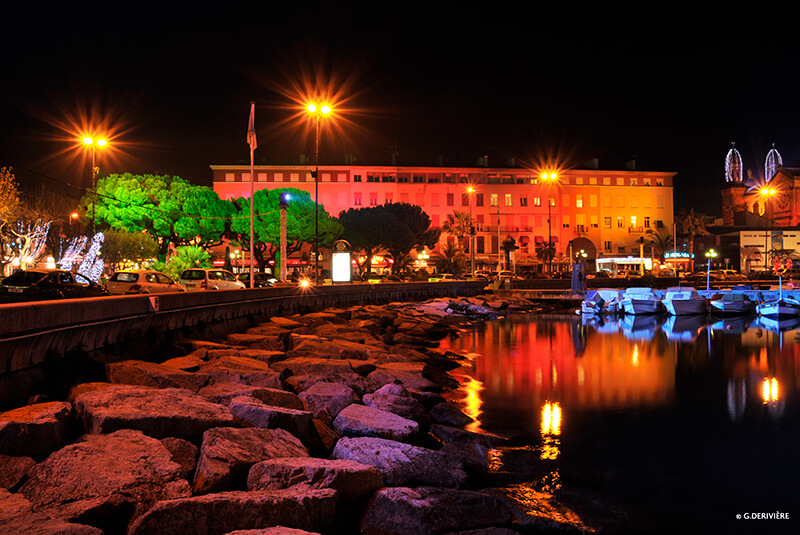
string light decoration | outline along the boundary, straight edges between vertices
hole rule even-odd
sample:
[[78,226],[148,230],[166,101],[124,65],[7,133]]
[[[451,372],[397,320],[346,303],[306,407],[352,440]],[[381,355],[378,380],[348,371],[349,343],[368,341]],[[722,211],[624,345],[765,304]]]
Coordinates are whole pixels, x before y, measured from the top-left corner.
[[783,162],[781,156],[775,147],[773,142],[772,148],[767,155],[765,163],[765,173],[764,177],[767,182],[771,180],[776,174],[779,168],[783,166]]
[[104,266],[104,262],[100,255],[100,251],[104,237],[103,233],[99,232],[94,235],[90,246],[77,272],[89,280],[97,283],[102,275]]
[[57,264],[63,269],[71,271],[74,265],[84,250],[88,241],[86,236],[82,236],[71,239],[66,251],[58,262]]
[[742,159],[740,154],[735,147],[735,143],[731,143],[731,148],[726,156],[725,165],[725,172],[726,182],[734,182],[741,183],[743,179],[742,170]]

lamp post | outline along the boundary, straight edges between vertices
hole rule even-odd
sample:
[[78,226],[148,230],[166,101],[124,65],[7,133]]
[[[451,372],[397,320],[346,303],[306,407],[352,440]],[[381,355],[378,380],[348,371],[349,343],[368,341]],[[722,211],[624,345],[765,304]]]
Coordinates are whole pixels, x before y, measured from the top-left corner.
[[768,270],[768,225],[769,221],[767,209],[768,207],[767,201],[778,192],[773,188],[764,187],[760,190],[760,194],[764,204],[765,232],[765,240],[764,263],[764,268],[765,274]]
[[319,275],[319,256],[318,245],[319,235],[319,215],[318,211],[319,199],[319,149],[320,127],[320,116],[331,114],[332,108],[328,105],[323,105],[319,106],[314,103],[310,103],[306,108],[308,112],[314,116],[315,120],[315,171],[314,175],[315,189],[315,228],[314,245],[315,267],[315,275],[314,280],[318,283]]
[[287,275],[287,211],[288,203],[291,198],[290,193],[282,193],[280,200],[280,264],[280,281],[285,283]]
[[707,291],[711,290],[710,289],[710,264],[712,259],[718,256],[717,252],[713,249],[709,249],[705,254],[707,261]]
[[92,165],[91,170],[91,176],[93,197],[92,202],[92,235],[96,234],[96,223],[95,210],[97,197],[96,192],[96,186],[95,182],[97,173],[99,169],[96,165],[96,147],[105,147],[107,144],[107,140],[101,138],[99,139],[93,139],[92,137],[86,136],[82,140],[85,145],[90,148]]
[[542,173],[541,177],[547,185],[547,190],[548,194],[547,198],[548,214],[548,241],[547,248],[548,266],[549,276],[552,277],[552,258],[554,254],[554,248],[552,242],[551,215],[551,189],[552,183],[558,179],[557,173],[553,172],[549,173]]
[[474,192],[474,188],[470,185],[467,189],[468,196],[469,210],[470,234],[470,260],[471,276],[474,280],[475,274],[475,239],[476,231],[473,219],[472,206],[472,195]]

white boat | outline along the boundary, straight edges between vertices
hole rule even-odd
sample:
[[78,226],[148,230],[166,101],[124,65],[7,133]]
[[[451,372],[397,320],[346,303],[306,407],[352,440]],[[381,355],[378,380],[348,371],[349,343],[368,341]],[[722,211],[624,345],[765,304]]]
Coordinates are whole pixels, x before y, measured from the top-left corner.
[[662,312],[664,307],[660,299],[651,288],[642,287],[627,288],[623,294],[621,303],[625,314],[634,315],[656,314]]
[[792,297],[783,295],[784,286],[779,280],[778,294],[778,298],[773,300],[764,301],[757,306],[757,310],[760,316],[772,319],[781,319],[792,318],[800,316],[800,301]]
[[616,289],[606,288],[592,290],[588,292],[586,297],[581,304],[581,312],[585,315],[591,315],[614,314],[621,311],[620,305],[621,297],[620,291]]
[[725,292],[709,300],[709,309],[712,314],[723,315],[746,315],[755,312],[756,306],[754,302],[746,295],[741,293]]
[[668,288],[662,301],[663,304],[670,315],[682,315],[705,314],[708,310],[708,300],[698,294],[697,290],[692,287],[672,287]]

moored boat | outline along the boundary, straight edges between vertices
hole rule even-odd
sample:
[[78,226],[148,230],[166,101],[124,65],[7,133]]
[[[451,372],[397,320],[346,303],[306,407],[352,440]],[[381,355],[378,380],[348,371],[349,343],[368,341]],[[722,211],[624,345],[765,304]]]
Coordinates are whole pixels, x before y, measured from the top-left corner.
[[757,305],[757,310],[760,316],[773,319],[782,319],[800,317],[800,300],[788,296],[784,296],[783,292],[784,286],[779,279],[778,294],[778,298],[765,301]]
[[672,315],[682,315],[705,314],[708,310],[708,300],[698,294],[697,290],[692,287],[672,287],[668,288],[662,301],[668,313]]
[[634,287],[626,289],[622,296],[621,304],[625,314],[634,315],[639,315],[656,314],[662,312],[664,308],[660,298],[655,294],[652,288],[642,287]]
[[746,295],[742,293],[730,292],[725,292],[714,297],[709,300],[709,309],[712,314],[721,315],[746,315],[755,312],[756,308],[756,304]]
[[606,288],[592,290],[588,292],[586,297],[581,304],[581,312],[585,315],[591,315],[614,314],[621,311],[620,307],[621,295],[620,291],[616,289]]

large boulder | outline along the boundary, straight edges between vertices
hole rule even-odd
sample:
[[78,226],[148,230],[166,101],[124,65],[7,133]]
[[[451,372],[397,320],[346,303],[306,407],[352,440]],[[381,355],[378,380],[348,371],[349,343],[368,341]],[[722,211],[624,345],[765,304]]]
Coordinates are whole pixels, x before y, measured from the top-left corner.
[[227,408],[208,401],[186,390],[180,389],[163,389],[126,385],[113,385],[108,387],[84,393],[76,398],[75,406],[78,417],[83,421],[86,431],[90,433],[109,433],[122,429],[137,429],[148,435],[156,438],[177,437],[196,442],[208,428],[234,425],[234,417]]
[[279,335],[265,334],[239,333],[227,334],[227,342],[232,345],[237,346],[242,346],[253,349],[257,349],[277,351],[283,351],[284,345]]
[[366,377],[381,386],[391,383],[400,383],[406,388],[411,391],[438,391],[442,389],[439,386],[422,376],[425,367],[423,363],[390,362],[388,363],[383,363]]
[[30,501],[18,494],[11,494],[7,490],[0,488],[0,529],[4,534],[47,535],[103,535],[103,530],[95,527],[67,522],[62,519],[53,517],[41,512],[34,511]]
[[473,422],[475,420],[466,414],[453,404],[451,403],[444,402],[438,404],[431,408],[430,415],[433,420],[440,424],[452,427],[463,427]]
[[207,431],[204,435],[193,483],[195,493],[211,493],[245,488],[247,473],[252,465],[258,462],[279,457],[308,457],[308,451],[297,438],[282,429],[236,428],[215,428]]
[[124,525],[134,516],[144,511],[157,501],[190,496],[189,482],[180,478],[181,467],[172,460],[170,453],[160,441],[133,430],[121,430],[107,435],[85,435],[80,440],[57,451],[29,471],[27,480],[20,489],[20,493],[30,500],[35,508],[56,517],[102,528]]
[[276,527],[247,530],[238,530],[227,533],[226,535],[320,535],[320,534],[298,529],[281,526]]
[[185,371],[172,366],[137,360],[126,360],[106,364],[106,375],[109,382],[117,384],[125,384],[146,386],[160,388],[182,388],[196,393],[201,388],[210,380],[209,375]]
[[305,409],[313,414],[315,418],[321,419],[330,425],[333,420],[343,409],[349,405],[359,401],[358,397],[353,389],[347,385],[323,381],[316,383],[298,395]]
[[252,358],[239,356],[227,355],[212,360],[201,367],[200,371],[209,375],[214,382],[231,382],[272,388],[281,389],[281,375],[272,369],[268,363]]
[[362,437],[360,438],[342,438],[336,445],[331,457],[335,459],[345,459],[373,467],[380,471],[387,486],[405,486],[428,485],[443,487],[461,487],[467,479],[461,460],[438,451],[386,439]]
[[231,491],[160,502],[135,521],[128,531],[128,535],[152,535],[201,533],[205,535],[224,535],[237,530],[261,529],[272,526],[282,526],[317,532],[326,532],[333,523],[337,492],[331,489],[305,490],[288,489],[260,492]]
[[424,425],[430,422],[430,417],[420,401],[411,396],[409,392],[400,384],[394,383],[390,383],[385,385],[371,394],[367,394],[363,396],[363,401],[365,405],[401,416],[404,418],[412,420]]
[[23,480],[28,470],[37,463],[33,458],[24,456],[12,456],[0,455],[0,489],[12,489]]
[[267,404],[253,397],[243,396],[232,399],[229,406],[231,413],[257,427],[267,429],[281,428],[287,430],[294,435],[305,440],[309,439],[312,435],[312,414],[307,411],[288,408]]
[[24,456],[41,457],[68,443],[70,426],[73,421],[72,414],[72,405],[67,402],[47,402],[30,405],[0,413],[0,454],[12,456]]
[[285,360],[270,365],[272,369],[281,372],[285,370],[291,371],[293,375],[303,375],[309,373],[355,373],[362,376],[366,376],[376,368],[375,363],[370,361],[351,359],[325,358],[301,356],[303,357],[291,357]]
[[323,488],[331,488],[338,491],[342,500],[353,502],[368,498],[377,490],[383,486],[383,476],[376,468],[354,461],[338,459],[321,459],[310,457],[291,458],[288,457],[264,461],[253,465],[248,474],[248,490],[255,491],[274,490],[288,488],[299,485],[314,489]]
[[511,523],[513,519],[511,512],[498,499],[483,493],[471,491],[428,487],[409,488],[405,487],[392,487],[382,489],[376,493],[363,517],[361,527],[363,535],[404,535],[412,533],[419,535],[432,535],[480,528],[501,527]]
[[415,421],[404,418],[395,414],[359,404],[351,404],[340,412],[334,420],[334,430],[342,436],[354,436],[377,437],[403,441],[414,438],[419,433],[419,424]]
[[372,392],[383,385],[374,382],[354,372],[328,372],[322,373],[310,370],[302,374],[296,374],[286,379],[287,385],[298,393],[306,391],[316,384],[323,382],[341,384],[350,387],[360,397],[367,393]]

